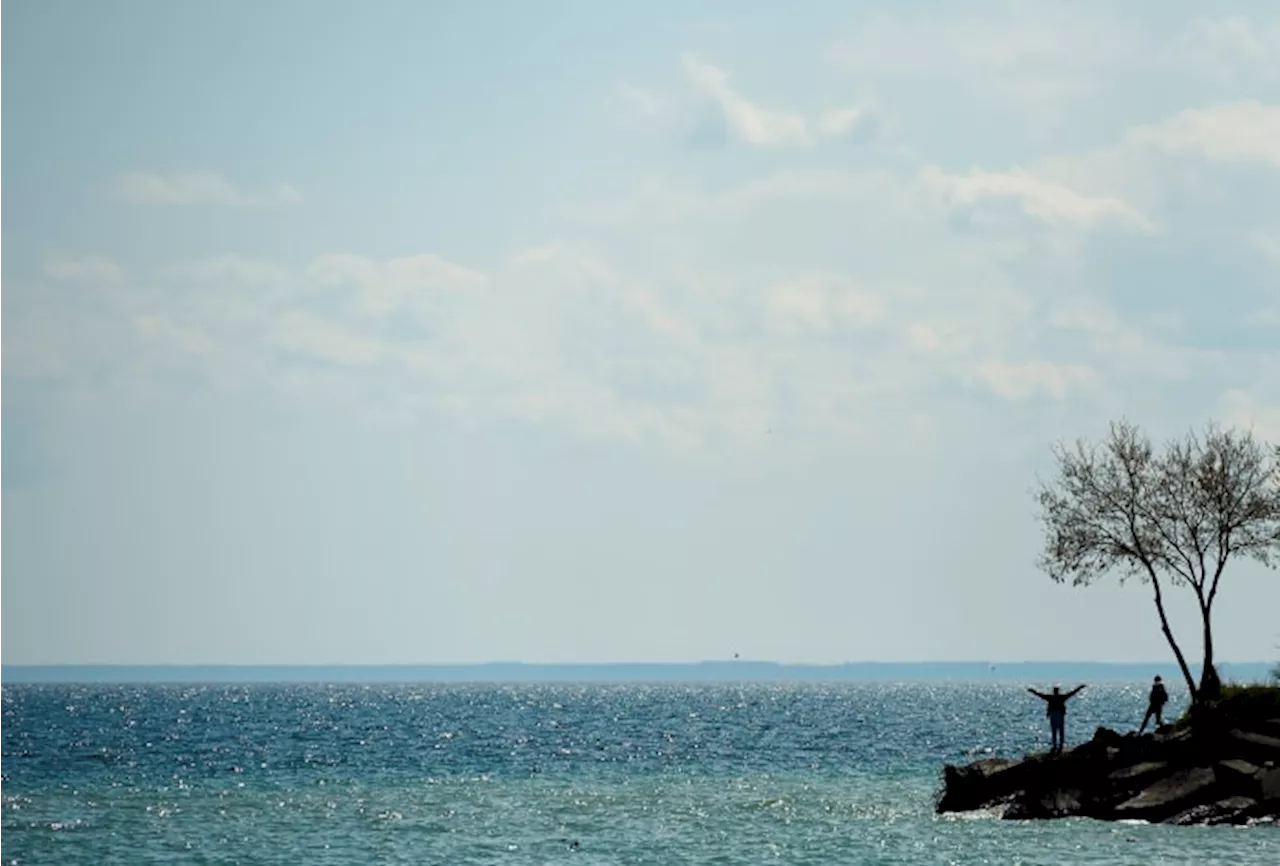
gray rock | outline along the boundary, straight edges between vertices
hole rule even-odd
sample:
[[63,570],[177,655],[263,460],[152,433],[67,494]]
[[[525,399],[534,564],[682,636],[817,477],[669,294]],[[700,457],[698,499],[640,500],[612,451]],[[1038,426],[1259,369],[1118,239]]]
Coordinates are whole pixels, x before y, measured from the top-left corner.
[[1080,791],[1072,789],[1055,789],[1037,794],[1020,793],[1008,806],[1001,817],[1006,820],[1024,820],[1057,818],[1081,814],[1083,797]]
[[1124,742],[1125,737],[1117,732],[1104,726],[1100,726],[1096,730],[1092,738],[1091,742],[1097,743],[1111,747],[1118,747]]
[[1155,781],[1136,795],[1118,805],[1114,810],[1115,817],[1159,821],[1211,800],[1216,780],[1214,770],[1205,766],[1177,771]]
[[1019,782],[1016,768],[1026,763],[1003,758],[990,758],[977,761],[965,766],[947,765],[944,769],[945,791],[937,807],[939,812],[954,811],[967,811],[995,804],[1015,791]]
[[1138,789],[1144,787],[1152,780],[1166,771],[1170,765],[1164,761],[1150,761],[1136,764],[1113,771],[1108,776],[1108,780],[1123,786]]
[[1215,776],[1222,793],[1258,799],[1263,795],[1259,767],[1242,759],[1230,759],[1216,763],[1214,768]]
[[1217,824],[1241,824],[1246,822],[1257,805],[1257,801],[1248,797],[1235,796],[1204,804],[1193,807],[1166,819],[1161,823],[1182,825]]
[[1280,768],[1259,770],[1258,775],[1260,799],[1270,801],[1280,801]]
[[1187,742],[1192,738],[1192,731],[1188,728],[1176,729],[1168,725],[1164,725],[1151,737],[1155,742],[1164,743]]
[[1225,748],[1231,753],[1224,757],[1241,758],[1261,767],[1268,761],[1280,764],[1280,739],[1257,733],[1233,729],[1228,733]]

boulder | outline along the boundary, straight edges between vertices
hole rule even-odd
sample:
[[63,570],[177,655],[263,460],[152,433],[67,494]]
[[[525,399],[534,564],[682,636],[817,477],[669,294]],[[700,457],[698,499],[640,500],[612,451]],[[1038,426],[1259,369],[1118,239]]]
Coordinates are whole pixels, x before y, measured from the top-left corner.
[[1090,742],[1098,743],[1104,746],[1113,747],[1120,747],[1125,741],[1125,736],[1115,731],[1104,726],[1100,726],[1096,730]]
[[1131,751],[1122,756],[1123,762],[1128,763],[1135,761],[1124,759],[1151,760],[1162,760],[1185,765],[1196,762],[1204,748],[1204,744],[1194,736],[1190,729],[1184,728],[1141,737]]
[[1096,750],[1100,753],[1105,753],[1107,762],[1115,766],[1122,766],[1150,760],[1163,759],[1168,749],[1151,734],[1138,735],[1135,731],[1120,735],[1106,728],[1100,727],[1092,740],[1077,748],[1089,751]]
[[1132,819],[1182,824],[1280,822],[1280,720],[1263,720],[1224,703],[1197,707],[1190,725],[1162,726],[1153,734],[1121,733],[1100,726],[1089,740],[1064,752],[1032,754],[1020,760],[989,758],[964,766],[945,767],[945,787],[936,809],[945,812],[1003,806],[1004,819],[1044,819],[1078,815],[1107,820]]
[[1280,764],[1280,738],[1233,728],[1227,735],[1223,748],[1230,753],[1223,757],[1244,759],[1260,767],[1270,760],[1274,764]]
[[1121,768],[1108,774],[1108,781],[1119,787],[1135,790],[1140,790],[1166,772],[1170,766],[1166,761],[1147,761]]
[[1117,805],[1113,811],[1116,818],[1160,821],[1212,800],[1216,781],[1213,769],[1204,766],[1176,771],[1158,779],[1132,797]]
[[1268,801],[1280,801],[1280,768],[1261,769],[1258,774],[1259,790],[1261,799]]
[[1215,778],[1222,793],[1257,799],[1262,798],[1261,770],[1256,766],[1241,759],[1229,759],[1217,763],[1214,767]]
[[1025,763],[1003,758],[990,758],[977,761],[965,766],[947,765],[944,769],[945,791],[937,806],[939,812],[972,810],[995,804],[1015,791],[1019,780],[1016,768]]
[[1024,820],[1057,818],[1081,814],[1084,797],[1081,791],[1073,789],[1055,788],[1051,790],[1037,793],[1019,792],[1004,811],[1002,818],[1006,820]]
[[1160,743],[1183,742],[1189,741],[1192,737],[1192,732],[1190,728],[1175,728],[1169,725],[1164,725],[1155,733],[1150,736],[1153,741]]
[[1243,816],[1251,821],[1264,822],[1275,822],[1280,821],[1280,799],[1274,798],[1267,800],[1259,801],[1256,805],[1247,810]]
[[1249,820],[1251,813],[1258,806],[1257,801],[1248,797],[1234,796],[1213,802],[1195,806],[1166,819],[1161,823],[1182,825],[1219,824],[1242,824]]
[[1115,748],[1096,741],[1090,741],[1063,753],[1055,759],[1044,761],[1040,766],[1036,778],[1045,789],[1057,787],[1068,788],[1092,787],[1100,783],[1115,764],[1118,752]]

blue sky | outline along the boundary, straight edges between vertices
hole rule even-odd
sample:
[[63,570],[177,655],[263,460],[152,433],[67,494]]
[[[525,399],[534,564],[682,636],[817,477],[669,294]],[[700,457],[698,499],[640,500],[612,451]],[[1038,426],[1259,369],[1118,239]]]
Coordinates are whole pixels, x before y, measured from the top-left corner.
[[[1058,588],[1034,567],[1040,536],[1029,492],[1056,439],[1097,436],[1123,414],[1162,438],[1216,418],[1280,442],[1280,18],[1273,4],[804,3],[610,4],[606,3],[6,3],[3,196],[4,660],[8,663],[418,663],[759,658],[812,662],[873,659],[1161,659],[1167,655],[1143,587]],[[1218,604],[1218,653],[1230,660],[1276,656],[1277,574],[1237,562]],[[1190,608],[1176,611],[1194,653]]]

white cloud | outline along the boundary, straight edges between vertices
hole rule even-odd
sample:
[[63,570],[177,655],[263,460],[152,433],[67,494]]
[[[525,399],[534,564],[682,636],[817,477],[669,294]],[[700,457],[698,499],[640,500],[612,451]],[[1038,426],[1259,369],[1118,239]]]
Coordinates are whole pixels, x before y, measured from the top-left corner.
[[144,339],[162,344],[174,349],[184,355],[199,356],[211,356],[217,349],[216,344],[201,331],[177,325],[165,316],[153,313],[136,316],[133,321],[135,328]]
[[1134,49],[1136,30],[1114,15],[1053,3],[996,4],[949,10],[952,14],[930,12],[925,14],[875,15],[859,22],[831,48],[830,57],[837,65],[865,72],[891,72],[912,74],[922,77],[987,74],[1010,75],[1019,74],[1024,78],[1061,77],[1096,66],[1100,59],[1115,60]]
[[373,365],[384,357],[387,348],[378,338],[362,334],[340,323],[303,311],[290,311],[274,320],[268,334],[268,342],[275,348],[347,366],[363,367]]
[[877,295],[848,284],[843,280],[820,275],[807,275],[774,285],[766,291],[766,314],[771,325],[782,332],[792,334],[825,333],[842,328],[858,328],[878,323],[882,320],[885,310],[884,301]]
[[874,114],[870,105],[847,105],[831,108],[810,118],[800,111],[765,107],[750,99],[731,83],[730,75],[726,71],[695,55],[685,54],[680,61],[686,88],[673,93],[663,93],[624,82],[615,84],[610,101],[618,118],[624,125],[658,131],[674,132],[681,128],[697,127],[711,109],[728,135],[738,141],[757,147],[804,146],[847,136],[866,127]]
[[829,110],[824,113],[818,121],[818,130],[824,135],[830,137],[840,137],[853,131],[864,117],[864,111],[854,107]]
[[486,275],[431,254],[423,254],[392,259],[384,263],[378,263],[361,256],[348,254],[328,254],[317,258],[307,269],[307,277],[317,287],[342,289],[349,288],[348,309],[359,315],[379,319],[396,316],[406,310],[423,311],[446,307],[448,294],[481,290],[487,283]]
[[[1253,392],[1239,388],[1233,388],[1223,392],[1218,404],[1218,420],[1225,425],[1252,429],[1256,436],[1268,442],[1280,444],[1280,401],[1259,399]],[[1280,385],[1280,380],[1273,380],[1270,385]]]
[[942,193],[947,201],[955,205],[971,205],[987,199],[1015,199],[1027,214],[1048,223],[1077,225],[1091,227],[1101,222],[1113,220],[1147,231],[1155,229],[1150,220],[1131,205],[1116,196],[1092,196],[1083,194],[1063,184],[1041,177],[1022,169],[999,172],[974,170],[962,175],[949,174],[934,166],[921,170],[920,179],[923,184]]
[[1258,80],[1266,82],[1280,79],[1280,20],[1259,21],[1239,16],[1217,19],[1198,19],[1191,22],[1168,49],[1168,60],[1171,65],[1188,65],[1209,79],[1226,84],[1239,84]]
[[[851,431],[876,400],[898,401],[937,376],[981,384],[1003,400],[1064,399],[1076,381],[1072,369],[984,361],[1000,345],[969,330],[986,317],[981,305],[947,325],[934,316],[932,352],[909,354],[892,337],[920,313],[919,300],[906,296],[890,301],[883,292],[834,273],[810,273],[775,281],[738,280],[715,296],[620,272],[591,254],[557,243],[521,252],[486,274],[429,254],[379,261],[348,254],[323,255],[301,269],[231,257],[160,270],[156,282],[133,283],[111,316],[81,320],[78,306],[67,306],[16,341],[54,347],[66,363],[50,367],[70,376],[84,356],[70,334],[114,321],[112,350],[113,362],[94,371],[117,369],[132,377],[187,367],[199,371],[219,387],[271,388],[293,396],[363,402],[371,412],[417,406],[469,420],[509,418],[563,426],[581,435],[659,441],[677,449],[724,441],[754,443],[764,427],[783,417],[791,430]],[[175,292],[168,282],[194,279],[194,285]],[[6,362],[23,348],[6,342]]]
[[227,284],[254,286],[264,290],[277,289],[288,283],[290,278],[289,270],[276,263],[252,259],[236,255],[225,255],[167,268],[167,274],[177,279],[209,285]]
[[1070,106],[1094,98],[1124,71],[1150,64],[1152,38],[1143,24],[1129,21],[1111,10],[1061,3],[997,3],[956,5],[914,13],[872,14],[858,21],[827,52],[832,65],[862,82],[909,83],[918,91],[920,83],[941,83],[963,99],[1014,107],[1029,124],[1039,127],[1060,127]]
[[1045,393],[1057,399],[1065,398],[1071,388],[1089,383],[1094,377],[1094,372],[1088,366],[1073,364],[1058,364],[1042,361],[1012,363],[997,361],[987,361],[977,364],[973,372],[977,379],[989,386],[995,393],[1007,399],[1018,401],[1025,400],[1039,393]]
[[[858,82],[869,82],[894,101],[895,109],[911,111],[914,103],[937,116],[981,116],[1012,133],[1019,124],[1032,140],[1081,139],[1107,136],[1116,113],[1104,107],[1158,105],[1171,94],[1196,94],[1195,100],[1213,102],[1272,94],[1280,76],[1280,18],[1231,16],[1178,21],[1179,16],[1137,5],[1066,4],[1053,2],[1005,2],[997,1],[913,12],[904,10],[855,16],[856,20],[827,52],[833,66]],[[940,98],[950,102],[944,113],[924,104]],[[982,125],[969,119],[960,136]]]
[[[1141,233],[1141,256],[1166,244],[1221,243],[1205,226],[1166,205],[1208,201],[1227,207],[1236,195],[1216,166],[1226,160],[1265,159],[1268,139],[1256,130],[1269,116],[1266,106],[1226,103],[1113,132],[1109,145],[1027,163],[954,173],[912,160],[909,151],[871,167],[824,168],[808,159],[803,167],[776,159],[770,172],[716,189],[700,178],[649,180],[634,196],[615,196],[603,210],[578,213],[579,224],[608,237],[670,235],[674,250],[683,238],[732,238],[737,261],[718,261],[719,274],[736,274],[737,287],[715,295],[715,315],[685,299],[672,305],[702,337],[703,362],[724,348],[719,335],[733,334],[756,360],[739,379],[757,387],[735,391],[735,416],[757,418],[784,411],[822,419],[830,430],[876,404],[866,381],[891,382],[903,396],[962,383],[1010,403],[1053,401],[1112,414],[1147,405],[1153,416],[1190,406],[1207,412],[1213,388],[1258,354],[1230,344],[1229,327],[1249,325],[1250,309],[1230,311],[1241,295],[1215,303],[1212,337],[1197,332],[1196,312],[1181,286],[1165,293],[1152,284],[1147,301],[1112,303],[1107,294],[1139,291],[1132,281],[1115,279],[1114,268],[1136,268],[1123,232],[1106,243],[1106,259],[1093,259],[1092,233],[1111,227]],[[804,275],[803,259],[851,285],[868,286],[879,305],[876,315],[839,322],[828,286],[808,275],[770,281],[754,295],[750,269],[773,267],[781,259]],[[765,320],[754,320],[736,304],[756,298]],[[1245,233],[1265,253],[1270,235]],[[837,332],[847,352],[829,352]]]
[[125,274],[118,264],[108,259],[98,256],[75,258],[57,256],[45,261],[44,272],[50,277],[59,281],[81,281],[108,286],[117,286],[125,282]]
[[[829,437],[860,430],[948,429],[947,401],[970,401],[991,414],[1030,412],[1026,404],[1074,415],[1138,403],[1208,406],[1229,386],[1263,398],[1268,380],[1232,378],[1267,352],[1226,344],[1247,312],[1215,296],[1216,332],[1196,330],[1197,309],[1175,291],[1128,297],[1133,280],[1167,245],[1216,242],[1216,234],[1168,205],[1216,199],[1230,205],[1237,190],[1219,184],[1225,162],[1277,163],[1274,106],[1209,96],[1196,108],[1159,115],[1098,103],[1107,126],[1050,150],[974,137],[955,159],[946,137],[863,151],[803,148],[862,132],[879,97],[850,105],[838,88],[778,104],[705,60],[685,57],[683,90],[670,95],[619,84],[614,105],[630,122],[674,131],[686,120],[691,101],[715,110],[734,139],[772,152],[731,159],[709,172],[705,160],[675,158],[634,186],[600,193],[604,201],[561,213],[550,243],[472,268],[431,252],[382,261],[343,252],[320,256],[303,266],[228,256],[136,277],[91,259],[50,262],[44,275],[68,295],[97,283],[120,288],[116,313],[96,320],[33,293],[6,334],[6,355],[67,376],[89,367],[106,377],[114,357],[127,372],[187,365],[221,383],[366,404],[377,411],[431,411],[470,421],[503,418],[558,425],[579,435],[660,441],[674,447],[753,441],[772,423]],[[1089,41],[1088,15],[1062,6],[1044,21],[1022,13],[932,34],[925,21],[872,25],[867,32],[923,37],[925,45],[863,40],[845,61],[864,72],[929,77],[960,67],[960,90],[976,81],[1024,109],[1045,97],[1057,111],[1100,89],[1116,68],[1158,63],[1145,36],[1140,57],[1123,57],[1130,29]],[[280,204],[270,191],[251,195],[208,173],[134,178],[133,200]],[[1245,216],[1230,230],[1266,255],[1274,239]],[[991,118],[967,105],[953,111],[970,128]]]
[[557,207],[556,215],[575,224],[614,225],[639,221],[680,221],[694,219],[718,219],[735,217],[775,204],[829,202],[880,202],[887,196],[903,196],[911,193],[889,172],[815,168],[811,169],[781,169],[738,183],[715,189],[670,178],[656,178],[643,181],[626,194],[603,200]]
[[686,56],[683,61],[683,67],[688,78],[700,93],[718,105],[730,130],[741,140],[749,144],[765,146],[808,144],[811,139],[805,119],[798,114],[762,108],[749,101],[730,86],[728,73],[696,57]]
[[[756,147],[777,147],[813,145],[822,139],[841,138],[860,128],[868,117],[868,107],[843,106],[828,110],[811,120],[795,110],[769,109],[751,100],[732,86],[728,72],[694,55],[685,55],[680,64],[697,101],[710,102],[733,138]],[[690,115],[695,113],[696,106],[682,106],[680,100],[627,84],[617,84],[616,99],[622,115],[630,123],[652,128],[671,129],[682,123],[691,123]]]
[[115,195],[123,202],[138,205],[188,205],[199,204],[249,208],[270,208],[298,204],[302,199],[301,195],[291,186],[280,184],[258,191],[243,191],[214,171],[179,172],[166,174],[133,170],[122,175],[116,180]]
[[1280,106],[1266,105],[1252,100],[1202,109],[1188,109],[1158,124],[1139,126],[1130,130],[1126,137],[1128,144],[1135,147],[1151,147],[1172,152],[1197,154],[1213,162],[1256,161],[1280,166]]
[[923,352],[931,353],[943,348],[945,338],[936,325],[926,322],[912,322],[907,327],[906,335],[908,343],[913,349]]

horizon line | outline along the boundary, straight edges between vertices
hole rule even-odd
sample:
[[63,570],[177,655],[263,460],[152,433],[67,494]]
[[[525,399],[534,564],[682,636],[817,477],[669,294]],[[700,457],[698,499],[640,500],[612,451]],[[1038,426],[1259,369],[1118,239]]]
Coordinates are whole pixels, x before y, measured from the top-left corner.
[[[1107,660],[1063,659],[1006,659],[976,658],[953,660],[934,659],[850,660],[829,662],[787,661],[759,658],[709,658],[694,660],[664,661],[640,660],[580,661],[527,661],[511,659],[497,659],[481,661],[362,662],[233,662],[211,661],[189,662],[25,662],[0,664],[0,669],[60,668],[73,667],[96,668],[320,668],[454,668],[500,666],[567,667],[657,666],[683,667],[716,664],[747,665],[766,665],[784,667],[833,667],[887,665],[908,666],[937,665],[1042,665],[1117,666],[1148,665],[1177,666],[1176,660],[1161,659]],[[1217,660],[1215,665],[1276,664],[1275,660],[1255,659]]]
[[[731,659],[693,662],[621,662],[556,663],[496,662],[441,664],[292,664],[152,665],[108,664],[0,665],[0,682],[16,684],[132,684],[155,683],[181,684],[354,683],[606,683],[879,682],[1000,682],[1082,677],[1096,681],[1135,682],[1157,672],[1178,683],[1183,677],[1175,662],[1024,661],[1010,662],[974,661],[897,662],[873,661],[817,664]],[[1270,676],[1275,662],[1227,662],[1217,663],[1227,678],[1264,679]],[[1198,677],[1199,665],[1190,668]]]

